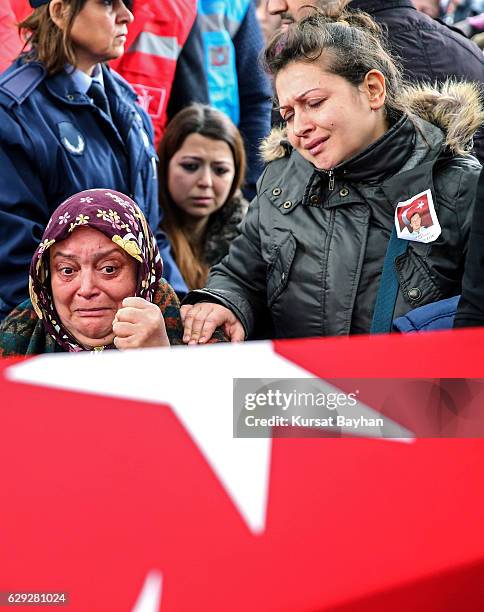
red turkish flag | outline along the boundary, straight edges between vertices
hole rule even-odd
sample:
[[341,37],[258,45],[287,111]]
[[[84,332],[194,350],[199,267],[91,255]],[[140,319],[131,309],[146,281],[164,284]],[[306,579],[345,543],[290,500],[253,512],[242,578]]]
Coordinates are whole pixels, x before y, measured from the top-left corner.
[[[1,409],[0,480],[0,591],[68,591],[69,610],[87,612],[132,611],[149,581],[159,585],[159,603],[146,604],[142,610],[216,612],[336,610],[343,611],[482,610],[484,576],[484,440],[474,439],[418,439],[411,443],[366,439],[273,439],[265,526],[259,534],[252,532],[194,438],[169,404],[162,404],[164,392],[173,382],[184,395],[183,370],[175,382],[167,366],[176,354],[188,355],[187,349],[151,353],[154,370],[137,370],[141,353],[119,354],[114,372],[103,372],[116,385],[129,376],[145,382],[152,375],[161,381],[159,403],[15,382],[4,375],[11,362],[4,362],[0,378]],[[238,355],[258,354],[262,346],[272,350],[275,357],[323,378],[364,377],[483,377],[484,367],[481,351],[484,330],[406,336],[341,338],[193,349],[192,353],[214,373],[212,397],[200,393],[193,414],[202,416],[220,388],[218,355],[231,364],[235,376]],[[56,364],[68,358],[80,386],[90,387],[83,368],[103,369],[106,362],[90,355],[42,358],[28,362],[61,373]]]

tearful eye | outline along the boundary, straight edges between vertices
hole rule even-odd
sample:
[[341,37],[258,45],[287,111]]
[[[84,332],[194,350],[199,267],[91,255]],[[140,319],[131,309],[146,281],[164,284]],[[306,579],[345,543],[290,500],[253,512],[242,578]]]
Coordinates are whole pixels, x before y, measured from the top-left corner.
[[181,163],[180,166],[186,171],[192,173],[198,170],[199,166],[198,164],[194,163]]
[[218,167],[214,168],[214,171],[217,176],[222,176],[230,172],[230,169],[225,167]]
[[322,99],[315,99],[317,100],[312,100],[307,102],[307,107],[310,108],[317,108],[326,100]]

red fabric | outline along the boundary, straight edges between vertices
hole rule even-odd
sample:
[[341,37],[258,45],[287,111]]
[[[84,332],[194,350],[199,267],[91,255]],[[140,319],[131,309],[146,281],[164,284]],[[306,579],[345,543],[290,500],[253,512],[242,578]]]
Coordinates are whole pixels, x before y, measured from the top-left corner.
[[155,130],[155,144],[157,145],[162,136],[166,122],[166,112],[176,68],[176,60],[161,57],[129,50],[141,32],[146,32],[165,37],[175,37],[180,48],[184,46],[196,16],[196,0],[165,0],[161,2],[157,0],[134,0],[134,10],[135,20],[130,28],[124,56],[118,60],[111,62],[111,66],[121,74],[132,85],[139,95],[139,103],[150,114]]
[[9,1],[15,14],[16,20],[20,22],[26,18],[33,10],[30,6],[28,0],[7,0],[7,4]]
[[484,328],[406,334],[340,337],[295,340],[273,341],[276,352],[322,378],[376,378],[403,378],[407,377],[422,378],[459,378],[471,377],[478,378],[484,376],[484,360],[481,342],[484,342]]
[[0,72],[3,72],[19,54],[23,45],[19,37],[16,25],[18,19],[14,12],[14,9],[9,0],[3,0],[0,4]]
[[[216,612],[338,610],[346,612],[462,611],[482,610],[484,575],[484,490],[481,483],[484,466],[484,440],[418,440],[412,444],[363,439],[276,439],[273,443],[267,526],[261,536],[251,534],[192,438],[167,406],[11,383],[0,374],[0,416],[3,435],[0,447],[0,572],[3,590],[69,591],[71,611],[107,612],[132,609],[149,571],[156,570],[163,574],[162,612],[189,610]],[[276,342],[277,353],[324,376],[484,376],[482,346],[484,331],[460,332],[387,337]]]

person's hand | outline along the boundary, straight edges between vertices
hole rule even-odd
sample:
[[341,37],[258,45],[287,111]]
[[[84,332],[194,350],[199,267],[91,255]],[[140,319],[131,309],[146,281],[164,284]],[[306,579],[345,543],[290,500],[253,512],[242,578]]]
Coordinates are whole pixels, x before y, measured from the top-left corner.
[[117,311],[113,324],[113,331],[115,335],[114,342],[116,348],[121,350],[125,349],[169,346],[169,342],[162,314],[159,307],[139,297],[129,297],[124,299],[122,303],[123,307]]
[[221,305],[212,303],[200,303],[193,305],[185,305],[181,307],[181,315],[184,326],[184,332],[183,341],[189,345],[206,343],[210,339],[216,328],[221,326],[231,342],[236,342],[243,341],[245,337],[244,329],[241,323],[231,310]]

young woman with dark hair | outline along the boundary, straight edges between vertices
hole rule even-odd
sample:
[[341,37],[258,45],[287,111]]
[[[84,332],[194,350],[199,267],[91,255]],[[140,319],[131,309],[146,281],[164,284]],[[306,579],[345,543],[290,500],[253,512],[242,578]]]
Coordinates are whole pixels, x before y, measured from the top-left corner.
[[243,140],[237,128],[228,117],[216,109],[200,104],[192,104],[178,113],[169,124],[159,147],[160,169],[160,204],[163,215],[162,227],[172,244],[176,262],[189,288],[194,289],[204,287],[210,267],[217,263],[225,256],[232,241],[238,234],[238,226],[246,212],[247,203],[243,198],[240,190],[244,180],[246,164]]

